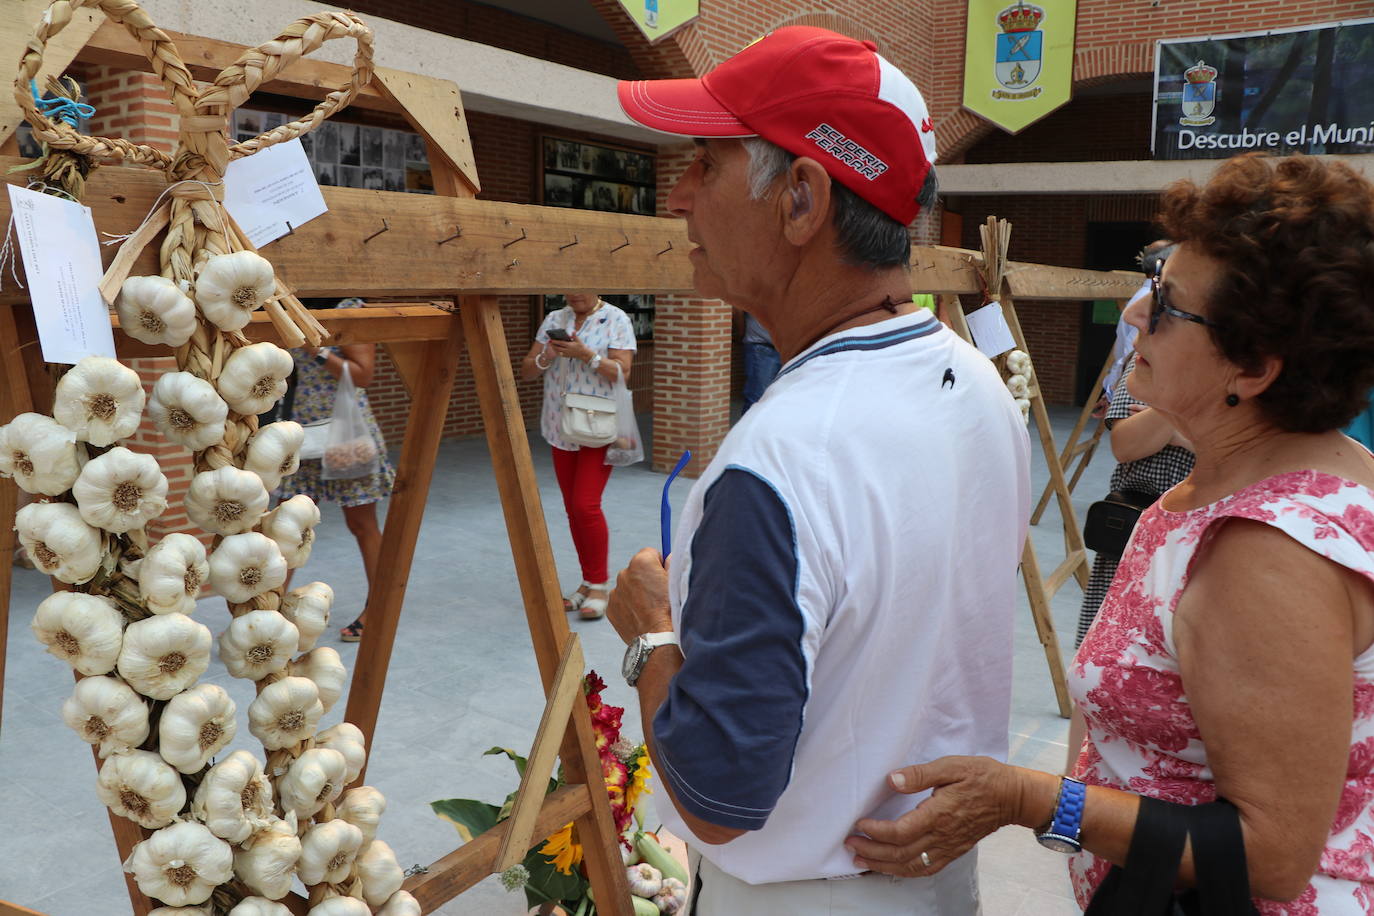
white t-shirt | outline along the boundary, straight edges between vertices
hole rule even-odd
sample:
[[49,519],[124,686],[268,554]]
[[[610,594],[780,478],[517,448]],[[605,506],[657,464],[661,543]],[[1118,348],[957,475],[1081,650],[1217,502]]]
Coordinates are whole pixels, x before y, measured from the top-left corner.
[[[685,808],[709,822],[751,831],[726,844],[696,846],[718,869],[753,884],[852,875],[856,869],[842,842],[860,817],[896,818],[920,800],[888,790],[884,777],[894,768],[950,754],[1007,755],[1016,575],[1029,515],[1028,434],[1019,411],[990,362],[924,310],[825,337],[792,360],[730,433],[689,496],[673,546],[669,597],[685,660],[653,722],[661,774]],[[693,837],[671,804],[658,807],[669,829]]]
[[[561,433],[562,396],[566,393],[586,394],[609,398],[614,397],[614,385],[589,368],[584,361],[570,358],[555,358],[551,367],[543,372],[544,390],[540,419],[542,436],[551,446],[575,452],[581,446],[563,439]],[[604,358],[610,349],[638,350],[632,322],[623,310],[601,300],[598,308],[589,315],[581,328],[576,331],[578,339]],[[541,344],[548,343],[548,329],[558,327],[573,333],[576,317],[571,308],[566,306],[547,315],[538,330],[535,340]]]

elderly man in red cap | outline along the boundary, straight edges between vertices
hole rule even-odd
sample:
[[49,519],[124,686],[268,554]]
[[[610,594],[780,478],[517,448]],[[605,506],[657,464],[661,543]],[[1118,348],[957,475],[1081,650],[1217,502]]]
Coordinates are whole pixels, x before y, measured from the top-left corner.
[[1019,412],[989,361],[912,302],[907,226],[933,197],[934,133],[921,93],[872,45],[821,29],[791,26],[774,31],[699,79],[620,83],[620,102],[630,118],[658,130],[696,139],[696,155],[667,200],[673,214],[687,221],[696,289],[753,314],[770,333],[785,363],[776,380],[729,434],[688,497],[668,567],[656,550],[641,550],[619,577],[609,615],[628,645],[623,672],[639,693],[645,734],[666,789],[659,814],[693,845],[697,916],[835,913],[977,913],[978,901],[974,853],[903,880],[859,872],[843,843],[860,817],[897,818],[921,799],[891,792],[885,776],[908,762],[952,754],[1006,755],[1010,701],[1015,575],[1029,517],[1028,436]]

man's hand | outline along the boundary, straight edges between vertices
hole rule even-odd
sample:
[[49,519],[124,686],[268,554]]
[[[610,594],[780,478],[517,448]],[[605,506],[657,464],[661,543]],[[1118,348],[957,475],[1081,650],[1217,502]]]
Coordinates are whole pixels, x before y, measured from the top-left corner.
[[620,572],[607,609],[608,618],[626,643],[645,633],[670,631],[672,627],[668,593],[668,579],[661,552],[651,548],[645,548],[636,553],[626,568]]

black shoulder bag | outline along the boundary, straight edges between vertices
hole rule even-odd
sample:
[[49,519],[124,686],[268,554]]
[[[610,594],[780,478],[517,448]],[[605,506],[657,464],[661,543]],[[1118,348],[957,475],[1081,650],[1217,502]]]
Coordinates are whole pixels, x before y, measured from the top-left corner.
[[1123,490],[1110,492],[1106,498],[1092,504],[1088,509],[1083,530],[1084,543],[1087,548],[1106,556],[1120,557],[1142,512],[1159,498],[1143,491]]

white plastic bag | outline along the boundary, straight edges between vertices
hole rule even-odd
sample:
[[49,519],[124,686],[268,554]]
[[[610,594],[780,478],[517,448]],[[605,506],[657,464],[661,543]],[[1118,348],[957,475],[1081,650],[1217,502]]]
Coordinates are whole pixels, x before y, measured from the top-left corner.
[[644,459],[643,445],[633,407],[633,396],[626,383],[623,368],[618,361],[613,361],[617,369],[617,378],[613,394],[616,405],[617,438],[611,442],[605,457],[605,464],[617,467],[629,466]]
[[360,405],[356,387],[352,381],[346,361],[338,384],[333,413],[329,426],[329,437],[322,460],[322,479],[353,479],[377,473],[380,465],[380,452],[372,437]]

